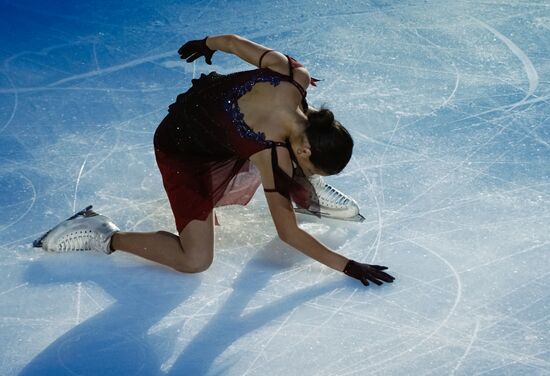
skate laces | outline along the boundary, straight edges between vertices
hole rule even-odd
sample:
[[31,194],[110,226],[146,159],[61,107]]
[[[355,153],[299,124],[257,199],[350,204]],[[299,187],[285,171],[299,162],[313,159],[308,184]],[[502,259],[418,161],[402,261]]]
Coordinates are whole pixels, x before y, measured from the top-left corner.
[[350,197],[333,187],[324,181],[321,176],[315,175],[310,178],[310,182],[311,182],[315,189],[321,205],[326,207],[333,208],[345,208],[349,206],[352,201]]
[[92,230],[87,229],[85,230],[79,230],[68,234],[60,240],[58,246],[58,250],[63,252],[66,251],[80,251],[101,250],[101,236],[96,232]]
[[346,206],[349,201],[350,201],[344,194],[332,187],[328,185],[325,185],[324,190],[325,195],[326,193],[326,197],[324,197],[327,201],[328,202],[338,206]]

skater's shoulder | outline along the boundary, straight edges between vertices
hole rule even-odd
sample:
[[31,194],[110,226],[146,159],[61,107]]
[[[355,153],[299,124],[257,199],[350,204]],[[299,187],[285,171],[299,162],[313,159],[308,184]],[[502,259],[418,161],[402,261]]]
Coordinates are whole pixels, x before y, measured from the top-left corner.
[[291,153],[285,142],[274,142],[274,144],[271,148],[265,149],[252,155],[250,160],[260,172],[261,176],[266,176],[270,175],[273,176],[275,167],[292,176],[293,164]]

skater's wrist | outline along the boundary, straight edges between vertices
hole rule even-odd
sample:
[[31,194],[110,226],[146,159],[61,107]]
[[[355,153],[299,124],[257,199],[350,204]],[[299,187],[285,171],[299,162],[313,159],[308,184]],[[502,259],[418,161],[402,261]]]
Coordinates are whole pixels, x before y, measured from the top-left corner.
[[350,274],[352,269],[356,263],[354,260],[348,259],[342,271],[345,274],[349,276],[351,276]]
[[209,40],[210,36],[206,36],[203,40],[204,44],[205,47],[211,51],[212,51],[212,53],[216,51],[217,50],[209,45]]
[[213,52],[218,51],[229,53],[233,53],[233,48],[236,38],[236,36],[232,34],[225,34],[223,35],[211,35],[207,36],[203,39],[205,47]]

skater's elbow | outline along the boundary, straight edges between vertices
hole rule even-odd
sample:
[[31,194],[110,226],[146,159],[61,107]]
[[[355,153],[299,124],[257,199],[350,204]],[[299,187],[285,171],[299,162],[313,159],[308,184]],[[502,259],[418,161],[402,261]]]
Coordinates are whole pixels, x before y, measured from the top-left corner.
[[283,232],[278,232],[277,234],[279,239],[283,242],[288,244],[288,240],[289,238],[287,234]]
[[289,245],[294,247],[297,240],[300,238],[303,231],[298,225],[296,221],[294,216],[286,216],[282,216],[274,217],[275,226],[279,239],[285,243]]
[[277,229],[277,233],[280,240],[285,243],[289,245],[293,246],[299,234],[298,234],[300,230],[299,227],[292,227],[288,226],[280,229]]

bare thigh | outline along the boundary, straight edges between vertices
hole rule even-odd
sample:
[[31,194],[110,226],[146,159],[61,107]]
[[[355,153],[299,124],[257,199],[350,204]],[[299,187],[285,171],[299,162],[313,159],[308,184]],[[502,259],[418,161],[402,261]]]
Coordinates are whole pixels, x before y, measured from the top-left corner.
[[208,268],[212,262],[214,249],[214,217],[213,210],[204,221],[198,220],[193,220],[187,224],[185,228],[180,232],[179,237],[182,248],[187,257],[189,257],[191,262],[202,268]]

